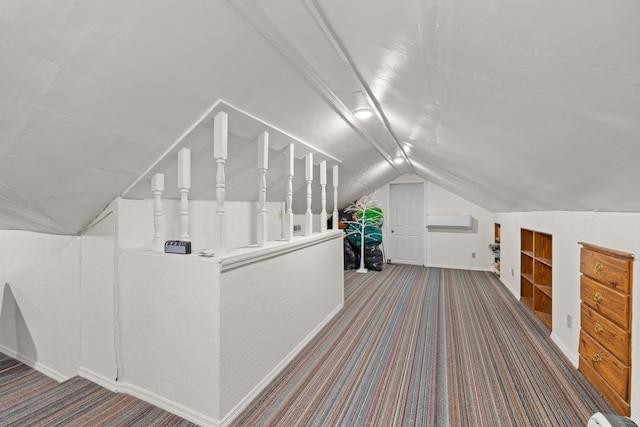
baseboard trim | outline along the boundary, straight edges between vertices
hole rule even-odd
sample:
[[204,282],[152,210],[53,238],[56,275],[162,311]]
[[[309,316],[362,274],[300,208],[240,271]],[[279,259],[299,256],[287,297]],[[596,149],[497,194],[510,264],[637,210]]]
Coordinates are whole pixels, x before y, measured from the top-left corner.
[[78,375],[103,387],[115,393],[121,393],[128,394],[185,419],[204,427],[221,427],[220,421],[194,411],[184,406],[135,385],[114,380],[92,371],[86,368],[80,367]]
[[431,264],[427,264],[426,267],[437,268],[451,269],[464,270],[474,271],[493,272],[493,267],[477,267],[463,266],[447,265]]
[[243,399],[222,418],[220,426],[222,427],[226,426],[234,420],[267,386],[293,359],[329,322],[344,306],[344,302],[342,302],[291,351],[282,361],[273,368],[271,372],[264,377]]
[[194,423],[204,427],[222,427],[221,421],[194,411],[184,406],[131,384],[122,384],[118,383],[118,387],[117,391],[126,393],[145,401]]
[[78,375],[99,385],[113,392],[129,394],[133,396],[199,425],[205,427],[224,427],[231,423],[253,400],[293,359],[329,322],[343,307],[345,303],[341,303],[318,325],[280,362],[233,408],[220,420],[215,419],[194,411],[186,407],[135,385],[113,380],[83,367],[79,369]]
[[550,336],[551,339],[560,350],[574,366],[577,370],[579,362],[579,356],[571,352],[553,331]]
[[0,344],[0,352],[1,352],[13,358],[30,367],[52,379],[58,382],[63,382],[71,378],[53,369],[46,365],[39,362],[33,360],[23,355],[18,353],[14,350],[8,348]]
[[99,385],[107,389],[112,392],[118,392],[117,388],[118,384],[115,380],[104,376],[84,367],[80,367],[78,373],[79,376]]
[[517,291],[509,286],[509,284],[500,277],[500,281],[505,288],[510,292],[517,301],[521,300],[520,299],[519,291]]

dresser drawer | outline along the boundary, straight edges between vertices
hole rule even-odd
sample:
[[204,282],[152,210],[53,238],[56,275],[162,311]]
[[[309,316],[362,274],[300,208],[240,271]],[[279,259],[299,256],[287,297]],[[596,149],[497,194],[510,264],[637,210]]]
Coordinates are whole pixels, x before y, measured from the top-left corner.
[[585,248],[581,248],[580,271],[584,274],[616,289],[624,293],[630,293],[630,265],[629,261]]
[[628,397],[629,366],[623,364],[586,333],[582,330],[580,334],[579,352],[585,362],[589,364],[611,387],[621,398],[626,400]]
[[626,330],[629,330],[629,297],[607,286],[602,285],[586,276],[581,275],[581,301]]
[[579,369],[587,378],[603,395],[607,400],[620,415],[630,416],[630,407],[629,403],[620,397],[611,387],[592,367],[585,359],[584,357],[580,356],[579,359]]
[[581,306],[581,328],[604,347],[608,350],[624,364],[630,364],[630,353],[629,349],[630,333],[616,325],[583,303]]

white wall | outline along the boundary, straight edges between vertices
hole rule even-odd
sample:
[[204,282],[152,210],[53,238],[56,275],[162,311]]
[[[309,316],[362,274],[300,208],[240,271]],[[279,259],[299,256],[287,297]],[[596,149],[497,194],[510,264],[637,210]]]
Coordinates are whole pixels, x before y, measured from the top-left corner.
[[[79,374],[112,390],[128,392],[203,425],[217,425],[221,417],[234,413],[254,395],[260,382],[271,378],[343,304],[342,232],[317,233],[311,238],[297,238],[290,242],[270,242],[262,251],[281,251],[283,255],[263,257],[257,263],[249,255],[257,248],[239,249],[230,259],[243,258],[242,267],[231,267],[225,270],[223,287],[220,283],[220,259],[191,256],[184,257],[149,251],[119,248],[150,246],[153,230],[152,204],[144,199],[139,201],[116,199],[81,236],[59,236],[20,231],[0,231],[0,278],[3,288],[0,294],[0,351],[23,361],[55,379],[62,381]],[[255,202],[229,202],[230,241],[238,247],[255,241]],[[193,238],[205,245],[210,236],[206,223],[215,209],[215,202],[192,202]],[[179,237],[178,201],[164,201],[167,224],[166,239]],[[270,203],[270,240],[280,239],[279,203]],[[221,308],[221,294],[227,304]]]
[[119,388],[202,425],[221,425],[240,411],[343,305],[342,232],[330,232],[276,244],[222,259],[174,255],[142,250],[124,250],[120,252],[119,280],[122,368]]
[[171,255],[157,252],[132,250],[120,252],[119,273],[119,310],[121,330],[122,373],[119,381],[126,390],[154,403],[182,416],[190,417],[184,411],[202,414],[203,424],[214,424],[219,415],[219,326],[219,288],[217,266],[212,260],[194,256]]
[[94,224],[91,228],[84,232],[81,238],[82,253],[81,262],[81,364],[80,371],[83,376],[102,382],[116,380],[118,373],[116,347],[117,337],[116,333],[117,319],[115,299],[117,295],[116,282],[116,213],[109,210],[102,219]]
[[0,284],[2,288],[0,295],[0,351],[18,359],[60,381],[77,375],[80,359],[81,323],[80,300],[80,246],[78,237],[42,234],[23,231],[0,231]]
[[[640,295],[640,213],[609,213],[553,211],[555,212],[499,213],[495,215],[495,221],[501,223],[501,280],[514,295],[518,299],[520,292],[520,227],[550,233],[553,237],[553,285],[552,338],[573,364],[577,366],[580,323],[580,241],[636,254],[634,264],[633,295]],[[631,416],[636,419],[640,418],[640,377],[640,352],[634,351],[640,343],[640,316],[632,316],[632,367],[632,381]],[[640,308],[640,298],[632,298],[632,311],[637,313]],[[567,315],[572,317],[572,328],[567,327]]]
[[[424,215],[471,215],[474,220],[473,230],[425,230],[424,257],[424,265],[438,267],[492,271],[493,255],[487,246],[494,241],[494,225],[492,213],[438,186],[415,175],[405,175],[398,178],[387,185],[377,190],[376,197],[385,214],[385,225],[383,229],[383,243],[385,247],[386,257],[390,257],[391,251],[389,233],[389,185],[398,183],[413,183],[420,182],[424,183]],[[471,255],[475,252],[475,258]]]
[[[119,217],[118,224],[120,248],[150,248],[154,233],[153,222],[153,200],[142,200],[118,199]],[[225,201],[225,208],[228,227],[227,240],[229,251],[256,243],[256,222],[257,202]],[[190,215],[189,232],[193,251],[213,247],[214,233],[212,219],[217,208],[217,201],[203,200],[194,200],[189,202]],[[164,232],[165,240],[179,240],[180,232],[179,200],[166,199],[162,202],[165,228]],[[282,235],[281,202],[266,202],[268,217],[268,240],[272,241],[280,239]]]
[[222,272],[221,283],[221,322],[222,326],[221,357],[222,364],[221,377],[221,413],[226,414],[263,379],[271,374],[273,369],[301,349],[301,343],[305,343],[318,332],[319,326],[325,324],[342,306],[344,299],[343,242],[342,231],[314,235],[314,239],[332,234],[329,240],[252,264]]

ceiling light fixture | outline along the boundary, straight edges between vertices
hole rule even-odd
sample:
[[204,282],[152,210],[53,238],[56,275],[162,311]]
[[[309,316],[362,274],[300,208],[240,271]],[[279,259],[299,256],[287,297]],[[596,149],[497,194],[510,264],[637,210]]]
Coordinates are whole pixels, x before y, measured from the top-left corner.
[[365,108],[361,108],[354,110],[353,114],[356,118],[361,119],[367,119],[371,117],[373,113],[371,109]]

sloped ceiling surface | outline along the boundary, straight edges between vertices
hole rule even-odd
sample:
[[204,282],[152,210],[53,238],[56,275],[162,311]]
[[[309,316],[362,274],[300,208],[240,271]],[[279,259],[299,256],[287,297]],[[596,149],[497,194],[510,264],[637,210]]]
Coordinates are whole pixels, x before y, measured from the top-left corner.
[[[216,100],[223,99],[339,160],[341,205],[405,173],[416,173],[492,211],[557,210],[640,211],[640,199],[634,197],[639,180],[640,136],[640,3],[635,1],[433,0],[291,0],[109,1],[13,1],[0,4],[0,228],[71,234],[81,231],[109,202],[136,182]],[[366,121],[355,118],[352,110],[366,105],[375,115]]]

